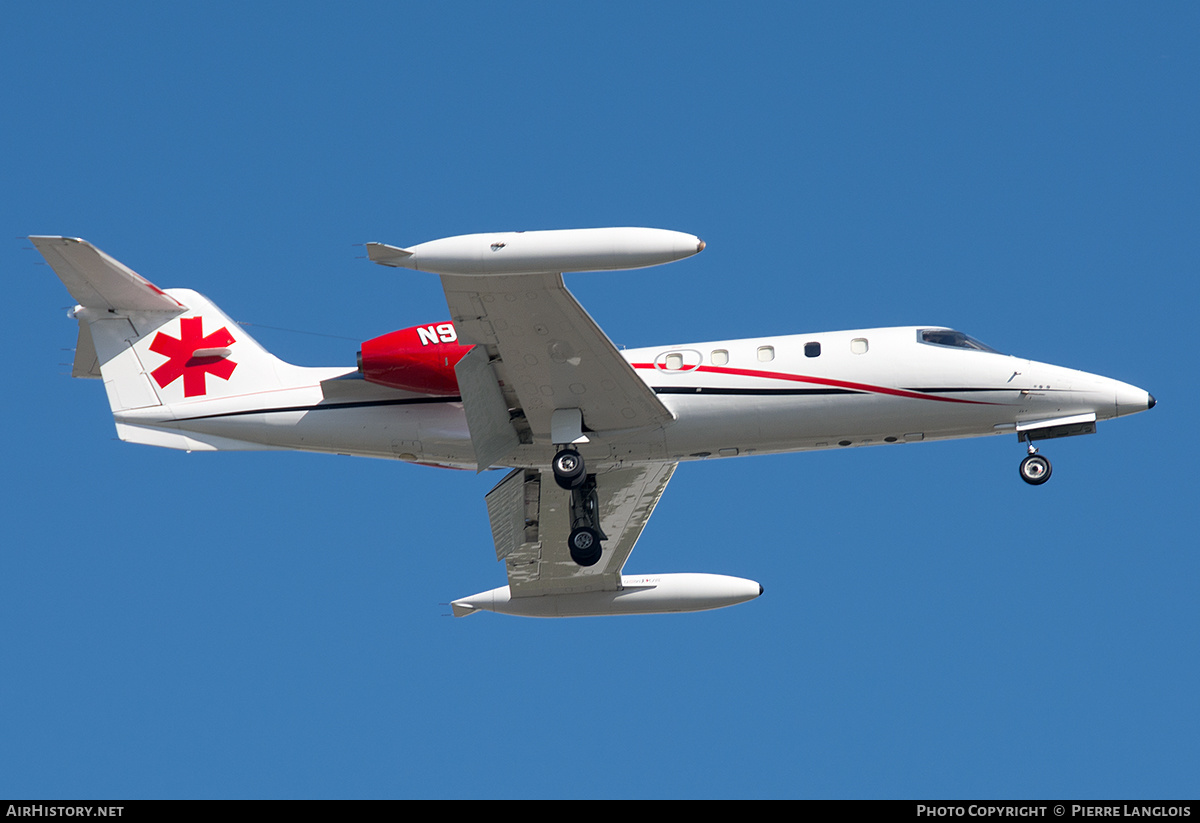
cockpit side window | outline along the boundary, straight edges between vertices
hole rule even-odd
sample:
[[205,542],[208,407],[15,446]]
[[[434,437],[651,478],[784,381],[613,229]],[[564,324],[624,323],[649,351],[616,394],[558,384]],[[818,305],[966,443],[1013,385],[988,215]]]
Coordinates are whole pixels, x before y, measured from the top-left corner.
[[918,332],[918,340],[923,343],[942,346],[1001,354],[997,350],[959,331],[944,329],[923,329]]

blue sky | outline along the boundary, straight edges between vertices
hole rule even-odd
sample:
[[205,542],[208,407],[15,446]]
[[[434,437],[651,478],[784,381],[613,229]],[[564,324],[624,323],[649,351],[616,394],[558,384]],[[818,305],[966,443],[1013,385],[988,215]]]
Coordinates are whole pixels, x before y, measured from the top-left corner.
[[[1200,269],[1200,12],[1194,4],[602,4],[47,4],[6,8],[0,42],[1,266],[10,289],[0,578],[0,797],[1196,797],[1200,792],[1197,560],[1194,329]],[[436,277],[370,266],[356,242],[407,244],[471,231],[641,224],[696,233],[709,243],[703,255],[660,269],[572,276],[567,284],[616,343],[630,346],[888,325],[954,325],[1004,351],[1131,381],[1159,398],[1153,412],[1101,425],[1098,435],[1049,443],[1054,479],[1038,489],[1019,482],[1014,437],[693,464],[678,471],[626,570],[723,572],[762,581],[767,593],[754,603],[700,615],[556,621],[446,616],[448,600],[503,584],[481,498],[497,479],[380,461],[297,454],[190,454],[117,442],[101,385],[67,377],[75,333],[66,292],[22,236],[81,235],[161,286],[202,291],[282,358],[305,364],[353,364],[359,340],[448,316]]]

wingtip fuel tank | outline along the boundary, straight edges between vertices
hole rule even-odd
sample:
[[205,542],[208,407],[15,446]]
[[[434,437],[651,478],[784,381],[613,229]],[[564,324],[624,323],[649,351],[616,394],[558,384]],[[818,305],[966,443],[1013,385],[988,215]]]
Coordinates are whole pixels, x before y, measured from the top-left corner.
[[676,573],[644,576],[622,576],[622,590],[547,595],[513,598],[507,585],[451,602],[454,616],[461,617],[483,611],[530,617],[568,617],[675,613],[710,610],[738,604],[757,598],[763,591],[762,586],[755,581],[723,575],[692,573]]
[[375,242],[367,244],[369,258],[378,264],[449,275],[507,275],[529,273],[597,271],[643,268],[680,260],[704,250],[705,242],[694,235],[664,229],[625,227],[470,234],[438,239],[404,249]]

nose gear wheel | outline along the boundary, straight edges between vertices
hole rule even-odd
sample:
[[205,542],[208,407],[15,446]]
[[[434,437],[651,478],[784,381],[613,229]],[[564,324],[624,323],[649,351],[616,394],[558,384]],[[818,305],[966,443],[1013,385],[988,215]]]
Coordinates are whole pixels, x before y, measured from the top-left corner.
[[1025,482],[1034,485],[1042,485],[1050,479],[1052,468],[1050,460],[1036,453],[1028,456],[1022,460],[1019,469],[1021,477]]

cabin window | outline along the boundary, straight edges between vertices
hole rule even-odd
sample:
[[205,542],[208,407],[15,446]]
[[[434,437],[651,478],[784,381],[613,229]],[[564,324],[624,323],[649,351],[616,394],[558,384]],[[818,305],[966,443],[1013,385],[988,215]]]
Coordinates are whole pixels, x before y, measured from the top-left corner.
[[775,355],[774,348],[773,346],[764,346],[758,348],[757,352],[759,362],[768,362],[773,360]]
[[821,344],[818,342],[807,342],[804,347],[804,352],[806,357],[813,358],[820,356],[821,350]]
[[654,364],[655,368],[665,373],[684,373],[699,368],[703,361],[703,354],[695,350],[677,350],[659,353],[656,357]]
[[856,338],[851,340],[851,349],[852,353],[860,355],[866,353],[868,350],[868,341],[864,338]]
[[714,350],[711,354],[711,364],[718,366],[723,366],[729,363],[729,355],[727,350]]

